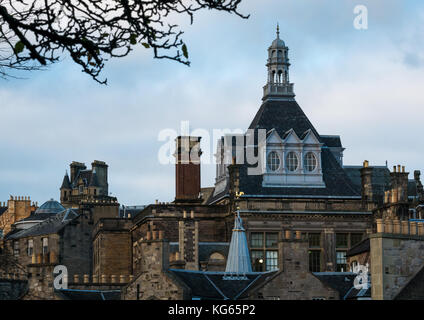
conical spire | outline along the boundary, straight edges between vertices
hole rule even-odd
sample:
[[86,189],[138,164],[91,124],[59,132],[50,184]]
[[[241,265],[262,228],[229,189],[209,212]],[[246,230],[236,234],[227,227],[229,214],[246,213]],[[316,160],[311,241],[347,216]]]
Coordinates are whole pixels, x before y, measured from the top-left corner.
[[251,262],[245,231],[242,224],[242,220],[239,214],[239,211],[237,211],[230,245],[226,268],[225,272],[237,275],[241,275],[252,272]]
[[62,184],[61,189],[71,189],[71,187],[69,177],[67,172],[66,170],[65,176],[64,176]]

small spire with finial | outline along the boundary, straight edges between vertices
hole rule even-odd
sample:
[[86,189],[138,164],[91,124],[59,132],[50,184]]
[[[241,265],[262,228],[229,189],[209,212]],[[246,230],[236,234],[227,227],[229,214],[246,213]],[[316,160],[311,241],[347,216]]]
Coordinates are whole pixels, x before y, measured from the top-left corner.
[[279,29],[279,25],[277,22],[277,39],[279,39],[279,33],[280,35]]

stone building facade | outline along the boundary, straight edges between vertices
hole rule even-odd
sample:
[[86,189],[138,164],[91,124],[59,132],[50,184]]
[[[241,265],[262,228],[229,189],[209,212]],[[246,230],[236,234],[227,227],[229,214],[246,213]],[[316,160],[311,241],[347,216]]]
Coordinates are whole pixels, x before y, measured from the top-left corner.
[[[344,147],[339,136],[320,134],[295,100],[294,85],[290,82],[288,48],[277,32],[277,37],[268,49],[267,78],[263,91],[262,104],[244,135],[225,135],[219,141],[216,156],[218,160],[214,187],[201,189],[200,156],[200,137],[179,136],[176,140],[176,196],[172,203],[157,203],[144,206],[131,215],[120,215],[117,199],[108,195],[108,165],[101,161],[94,161],[89,171],[83,163],[71,162],[69,175],[65,175],[60,190],[62,210],[27,229],[9,233],[6,241],[11,251],[18,248],[17,258],[35,275],[29,282],[29,297],[39,297],[42,290],[47,298],[70,297],[71,292],[61,291],[58,296],[51,287],[52,267],[59,263],[69,268],[69,285],[76,290],[97,292],[108,289],[119,293],[122,299],[156,299],[229,298],[216,292],[202,292],[197,289],[212,280],[228,289],[241,283],[223,281],[236,212],[242,220],[253,271],[242,280],[252,284],[249,290],[233,298],[270,299],[344,299],[356,276],[350,270],[350,263],[370,263],[373,281],[372,294],[376,299],[393,299],[421,269],[423,222],[410,220],[423,218],[424,195],[419,172],[414,172],[414,180],[408,180],[408,173],[400,166],[391,171],[385,166],[371,166],[367,160],[361,166],[347,166],[343,164]],[[394,269],[400,260],[404,270]],[[41,280],[41,285],[34,283],[35,279]],[[33,244],[29,251],[30,239]]]
[[30,216],[37,208],[37,202],[32,202],[29,196],[10,196],[10,199],[6,202],[0,203],[0,242],[5,235],[9,233],[12,229],[12,225],[17,222]]

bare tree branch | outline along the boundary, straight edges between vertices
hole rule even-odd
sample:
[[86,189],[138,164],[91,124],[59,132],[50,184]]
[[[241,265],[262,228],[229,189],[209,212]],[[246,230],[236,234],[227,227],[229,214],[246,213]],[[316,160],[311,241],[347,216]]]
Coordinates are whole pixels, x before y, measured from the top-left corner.
[[140,44],[145,48],[152,50],[154,58],[173,60],[186,65],[190,64],[187,47],[181,38],[183,34],[178,25],[168,22],[177,15],[187,15],[193,24],[194,13],[202,9],[208,9],[232,13],[242,18],[249,18],[239,12],[238,8],[242,0],[153,0],[149,1],[133,0],[0,0],[0,76],[7,77],[9,70],[33,70],[59,61],[60,57],[67,55],[98,83],[107,84],[107,79],[101,79],[100,74],[104,67],[105,62],[112,58],[124,57],[132,51],[135,45]]

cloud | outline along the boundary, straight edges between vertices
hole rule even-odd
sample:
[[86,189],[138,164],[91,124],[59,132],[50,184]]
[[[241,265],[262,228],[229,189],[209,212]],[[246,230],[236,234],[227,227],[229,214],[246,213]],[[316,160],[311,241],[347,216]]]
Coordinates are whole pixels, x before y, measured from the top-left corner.
[[[153,60],[151,51],[141,47],[125,58],[110,61],[105,70],[110,85],[101,86],[94,82],[67,59],[44,72],[32,73],[27,80],[0,81],[0,151],[0,201],[6,200],[10,194],[27,195],[40,202],[59,197],[59,188],[65,171],[72,160],[83,161],[88,165],[95,159],[109,163],[109,189],[123,203],[128,205],[152,203],[155,199],[171,202],[175,194],[174,165],[161,165],[156,158],[162,142],[157,140],[159,131],[168,128],[179,131],[181,121],[189,120],[192,129],[201,128],[210,132],[214,129],[246,129],[260,106],[266,75],[267,48],[275,36],[275,25],[279,22],[282,37],[290,49],[291,75],[299,103],[321,134],[340,134],[345,147],[345,163],[360,164],[365,159],[377,164],[400,162],[409,169],[423,169],[421,156],[424,145],[421,139],[422,98],[421,93],[424,82],[422,71],[423,33],[423,4],[418,1],[384,0],[362,1],[369,9],[369,29],[361,32],[353,28],[353,9],[357,1],[264,0],[242,2],[241,11],[252,15],[247,21],[225,13],[202,12],[195,16],[194,24],[190,25],[183,19],[186,41],[192,62],[190,67],[166,60]],[[202,165],[202,186],[213,186],[215,170],[214,165]]]

